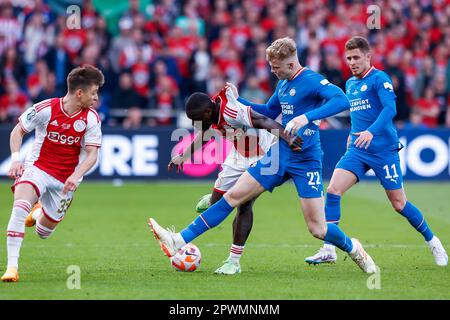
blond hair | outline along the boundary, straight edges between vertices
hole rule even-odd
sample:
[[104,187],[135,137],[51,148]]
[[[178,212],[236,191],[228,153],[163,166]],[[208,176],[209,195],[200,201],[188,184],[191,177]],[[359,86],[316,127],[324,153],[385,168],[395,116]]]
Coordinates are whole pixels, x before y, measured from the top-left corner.
[[297,50],[295,41],[289,37],[285,37],[275,40],[266,50],[266,55],[268,60],[283,60],[297,55]]

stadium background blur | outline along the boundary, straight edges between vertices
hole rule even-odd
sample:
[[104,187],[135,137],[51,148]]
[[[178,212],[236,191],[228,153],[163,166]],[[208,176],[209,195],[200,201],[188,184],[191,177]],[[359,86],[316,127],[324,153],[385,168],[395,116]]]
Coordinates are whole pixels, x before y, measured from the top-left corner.
[[[357,34],[369,37],[375,53],[373,64],[392,76],[398,100],[396,122],[404,149],[400,152],[405,180],[411,180],[406,185],[408,194],[426,213],[427,219],[448,250],[450,246],[449,229],[450,134],[449,89],[450,7],[445,0],[357,1],[231,0],[158,1],[98,0],[91,1],[63,0],[0,0],[0,213],[0,227],[5,232],[13,200],[7,175],[10,165],[9,134],[20,113],[34,102],[50,97],[65,95],[65,76],[74,65],[90,63],[104,71],[106,79],[97,108],[103,119],[103,140],[99,165],[77,189],[76,201],[55,235],[44,242],[29,231],[21,255],[21,281],[16,286],[0,289],[0,299],[331,299],[450,299],[449,269],[435,266],[423,242],[392,209],[378,183],[361,183],[347,193],[343,205],[345,230],[360,237],[381,268],[382,290],[372,290],[365,275],[341,255],[336,265],[310,268],[303,261],[320,243],[309,235],[299,212],[293,184],[289,184],[259,198],[255,206],[255,224],[243,258],[243,273],[238,279],[218,277],[212,274],[228,252],[233,215],[221,226],[196,242],[204,257],[200,270],[190,274],[174,272],[153,240],[146,224],[149,215],[159,216],[163,224],[179,226],[192,221],[194,206],[200,196],[210,192],[220,164],[185,165],[183,174],[166,171],[172,149],[179,140],[172,135],[177,127],[192,127],[184,116],[184,100],[192,91],[205,91],[212,94],[228,80],[239,85],[241,95],[256,102],[264,102],[276,84],[265,59],[265,48],[273,39],[289,35],[297,41],[301,64],[321,72],[332,82],[342,87],[349,75],[343,55],[343,45],[350,36]],[[322,122],[321,138],[325,153],[323,177],[328,180],[337,161],[344,152],[349,123],[348,112]],[[373,3],[381,8],[381,29],[369,30],[366,23],[370,14],[365,10]],[[69,289],[68,271],[75,266],[81,270],[81,290]],[[31,134],[24,140],[21,156],[31,149],[33,138]],[[5,265],[6,243],[2,239],[0,264]],[[81,19],[75,19],[77,11],[73,4],[79,6]],[[200,177],[209,180],[202,183],[192,183]]]
[[[237,84],[243,97],[256,102],[265,103],[276,84],[265,58],[265,48],[276,38],[289,36],[295,39],[302,64],[325,75],[329,80],[342,88],[350,75],[343,54],[344,43],[352,35],[367,36],[374,50],[373,65],[389,74],[392,78],[398,99],[395,121],[398,128],[423,128],[450,127],[449,97],[450,79],[449,51],[450,45],[450,6],[447,0],[398,1],[252,0],[191,0],[187,1],[167,0],[156,1],[146,0],[82,0],[35,0],[0,0],[0,124],[15,124],[19,114],[34,103],[47,98],[64,95],[66,88],[66,74],[74,66],[86,63],[97,66],[104,72],[106,79],[97,108],[106,126],[128,129],[182,125],[184,100],[194,91],[203,91],[213,95],[227,81]],[[367,25],[367,7],[373,3],[381,8],[381,29],[368,30]],[[349,128],[348,112],[322,122],[322,128]],[[69,29],[72,11],[66,9],[73,4],[81,9],[81,28]]]

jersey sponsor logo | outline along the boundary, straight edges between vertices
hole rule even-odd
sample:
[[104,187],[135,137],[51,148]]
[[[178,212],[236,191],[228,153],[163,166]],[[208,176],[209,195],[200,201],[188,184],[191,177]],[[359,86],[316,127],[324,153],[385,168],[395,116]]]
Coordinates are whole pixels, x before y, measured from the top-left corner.
[[350,112],[365,110],[371,109],[371,106],[369,102],[369,99],[361,99],[360,98],[356,99],[350,100]]
[[326,85],[330,84],[330,82],[326,79],[324,79],[320,81],[321,84],[325,86]]
[[368,87],[367,86],[366,84],[363,84],[360,89],[361,93],[362,92],[366,91]]
[[82,120],[78,120],[74,122],[74,127],[75,131],[80,132],[82,132],[86,127],[86,123]]
[[384,82],[383,84],[384,88],[390,91],[393,91],[393,87],[391,83],[387,82]]
[[76,137],[64,135],[57,132],[49,132],[47,136],[47,138],[51,141],[58,143],[71,145],[80,141],[80,137]]
[[26,116],[26,118],[29,122],[30,121],[36,116],[36,111],[34,108],[30,110]]
[[282,103],[282,114],[285,115],[293,115],[294,113],[294,106],[289,104],[286,104]]
[[293,87],[289,92],[290,96],[294,96],[296,93],[296,91]]
[[50,125],[57,126],[58,126],[58,123],[56,119],[54,120],[50,123]]

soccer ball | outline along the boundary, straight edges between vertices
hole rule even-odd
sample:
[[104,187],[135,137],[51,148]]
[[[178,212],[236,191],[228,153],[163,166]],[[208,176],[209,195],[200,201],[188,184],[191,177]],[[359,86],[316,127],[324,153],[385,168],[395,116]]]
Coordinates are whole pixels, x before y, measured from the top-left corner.
[[196,270],[199,265],[201,261],[201,253],[198,247],[192,243],[188,243],[181,248],[175,255],[170,258],[171,264],[177,271],[182,271],[191,272]]

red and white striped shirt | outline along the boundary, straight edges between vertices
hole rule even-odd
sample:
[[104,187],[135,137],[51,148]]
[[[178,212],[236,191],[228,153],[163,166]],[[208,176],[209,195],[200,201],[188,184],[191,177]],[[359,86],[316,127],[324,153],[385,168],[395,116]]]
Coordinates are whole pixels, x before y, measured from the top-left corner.
[[100,147],[102,138],[100,118],[95,110],[91,108],[84,108],[74,114],[70,115],[65,112],[63,108],[63,98],[48,99],[34,105],[23,113],[19,119],[19,123],[24,131],[29,132],[35,129],[36,133],[32,153],[28,155],[27,162],[33,163],[37,167],[44,171],[58,180],[64,183],[68,177],[72,174],[79,163],[82,148],[86,146],[93,146]]
[[251,108],[238,102],[231,91],[231,89],[224,88],[216,95],[211,99],[220,104],[219,118],[217,124],[213,124],[212,128],[217,130],[227,139],[233,142],[236,150],[242,155],[247,158],[262,155],[269,150],[270,147],[274,140],[274,136],[270,134],[267,130],[249,130],[250,128],[254,128],[251,118]]

